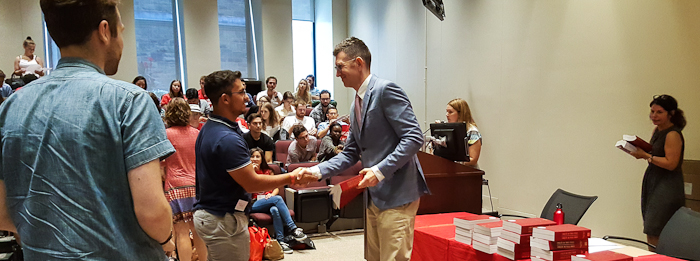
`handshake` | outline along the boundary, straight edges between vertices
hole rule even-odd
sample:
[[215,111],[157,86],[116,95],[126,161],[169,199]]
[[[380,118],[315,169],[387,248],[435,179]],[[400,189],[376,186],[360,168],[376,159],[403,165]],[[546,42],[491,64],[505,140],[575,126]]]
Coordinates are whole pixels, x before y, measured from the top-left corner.
[[305,186],[312,182],[320,181],[321,177],[321,173],[312,173],[309,168],[298,168],[293,171],[289,174],[293,177],[294,182],[291,183],[295,185]]
[[[303,187],[307,185],[312,182],[319,181],[322,177],[321,173],[315,173],[310,170],[310,168],[298,168],[290,173],[295,181],[291,184],[299,185]],[[359,183],[357,188],[363,188],[376,186],[380,181],[373,170],[370,168],[365,168],[360,171],[359,175],[363,177]]]

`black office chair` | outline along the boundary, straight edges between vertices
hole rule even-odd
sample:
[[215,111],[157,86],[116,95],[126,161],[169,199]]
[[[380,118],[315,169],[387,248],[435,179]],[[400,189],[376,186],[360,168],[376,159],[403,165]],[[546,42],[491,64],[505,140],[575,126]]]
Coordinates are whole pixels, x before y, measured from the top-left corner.
[[[540,217],[550,220],[553,220],[553,213],[555,212],[557,203],[562,203],[564,214],[564,224],[570,224],[577,225],[582,217],[597,198],[597,196],[584,196],[565,191],[561,189],[557,189],[549,199],[541,213]],[[527,217],[515,215],[500,215],[500,217],[514,217],[527,218]]]
[[694,211],[685,207],[681,207],[671,218],[664,227],[659,238],[658,247],[639,240],[629,238],[613,236],[606,236],[602,238],[606,240],[613,239],[626,240],[641,243],[656,249],[656,253],[677,258],[689,260],[700,260],[700,248],[697,243],[700,242],[700,213]]

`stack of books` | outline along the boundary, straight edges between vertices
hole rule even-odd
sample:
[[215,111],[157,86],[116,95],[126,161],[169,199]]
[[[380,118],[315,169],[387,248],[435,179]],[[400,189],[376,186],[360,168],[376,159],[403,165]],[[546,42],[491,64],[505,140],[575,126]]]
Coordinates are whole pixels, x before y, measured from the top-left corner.
[[477,224],[493,222],[499,222],[500,220],[498,218],[486,215],[471,215],[469,216],[455,217],[453,222],[455,226],[455,240],[465,244],[472,245],[472,238],[474,226]]
[[534,261],[568,261],[572,259],[572,256],[588,253],[588,240],[591,235],[591,229],[569,224],[551,226],[534,228],[530,244],[531,248],[531,259]]
[[475,225],[473,230],[472,237],[473,240],[472,245],[474,249],[488,254],[493,254],[497,252],[497,240],[499,237],[502,230],[502,220],[497,222],[493,222],[483,223]]
[[497,253],[502,256],[512,260],[529,259],[531,255],[530,250],[530,238],[532,234],[533,228],[537,227],[557,225],[554,221],[541,218],[527,218],[525,219],[521,219],[504,221],[503,224],[501,233],[497,242]]

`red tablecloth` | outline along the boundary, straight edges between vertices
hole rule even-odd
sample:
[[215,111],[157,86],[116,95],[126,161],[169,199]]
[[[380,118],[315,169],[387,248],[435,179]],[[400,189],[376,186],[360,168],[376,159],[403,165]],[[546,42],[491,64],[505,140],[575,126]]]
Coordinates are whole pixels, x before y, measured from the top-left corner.
[[[455,240],[455,227],[453,224],[453,218],[457,216],[474,215],[466,212],[458,212],[454,213],[447,213],[427,215],[420,215],[416,217],[412,257],[411,261],[461,261],[465,260],[484,261],[510,261],[510,260],[497,254],[487,254],[473,249],[470,245],[464,244]],[[635,261],[670,260],[680,260],[674,258],[661,255],[652,255],[634,258]],[[528,261],[528,258],[521,261]]]

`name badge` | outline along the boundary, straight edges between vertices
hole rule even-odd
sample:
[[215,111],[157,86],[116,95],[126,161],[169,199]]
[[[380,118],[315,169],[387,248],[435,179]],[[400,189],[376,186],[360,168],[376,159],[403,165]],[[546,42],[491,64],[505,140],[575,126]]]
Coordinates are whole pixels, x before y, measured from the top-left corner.
[[235,210],[243,212],[246,208],[248,203],[248,201],[243,200],[239,200],[236,205]]

